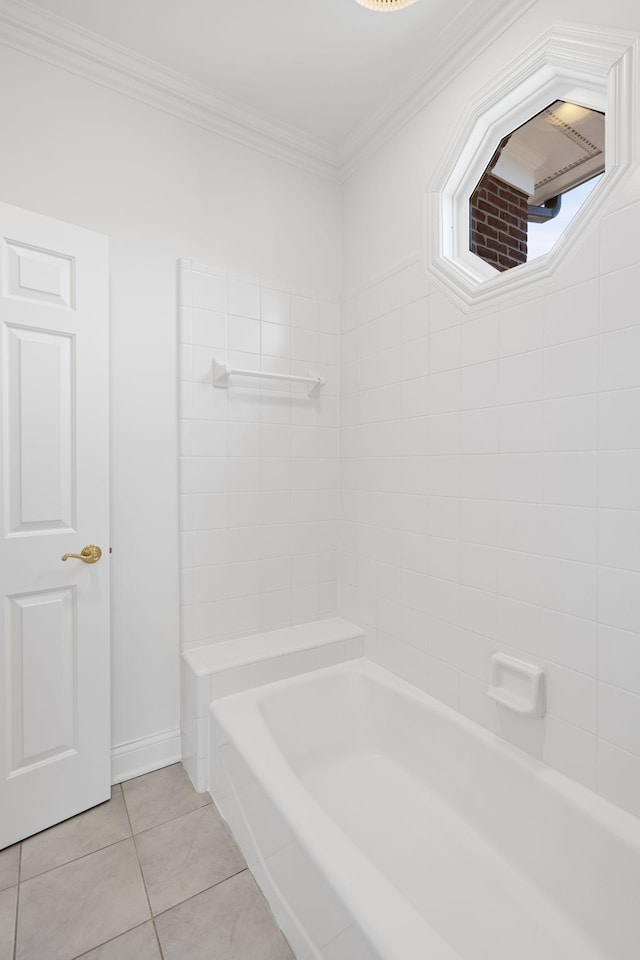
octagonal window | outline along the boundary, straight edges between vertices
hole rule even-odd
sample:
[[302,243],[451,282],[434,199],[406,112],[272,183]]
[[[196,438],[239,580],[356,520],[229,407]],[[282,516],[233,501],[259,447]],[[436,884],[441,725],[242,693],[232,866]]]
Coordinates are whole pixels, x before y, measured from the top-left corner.
[[469,200],[469,250],[498,271],[503,272],[548,253],[601,179],[605,168],[605,113],[563,100],[556,100],[502,139]]

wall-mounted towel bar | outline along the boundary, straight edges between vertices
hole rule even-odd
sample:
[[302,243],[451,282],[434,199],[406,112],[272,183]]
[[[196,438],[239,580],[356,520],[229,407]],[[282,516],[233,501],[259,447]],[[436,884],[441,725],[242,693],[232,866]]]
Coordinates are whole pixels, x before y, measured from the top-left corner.
[[324,377],[310,372],[308,376],[300,376],[276,373],[267,371],[251,370],[231,367],[229,364],[213,359],[213,387],[228,388],[231,375],[283,381],[294,383],[303,383],[309,385],[308,393],[309,397],[316,397],[320,395],[320,389],[325,383]]

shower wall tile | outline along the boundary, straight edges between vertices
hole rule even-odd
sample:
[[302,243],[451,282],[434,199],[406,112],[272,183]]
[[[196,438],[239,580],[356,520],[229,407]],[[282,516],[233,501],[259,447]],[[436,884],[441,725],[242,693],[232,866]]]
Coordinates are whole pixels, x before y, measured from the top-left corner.
[[597,788],[602,795],[623,807],[640,816],[640,758],[617,747],[604,740],[598,740],[597,769]]
[[[344,299],[342,306],[340,460],[339,613],[366,628],[368,653],[381,664],[566,774],[640,815],[640,365],[640,327],[635,306],[640,275],[640,248],[631,240],[640,220],[640,204],[609,214],[582,248],[580,270],[569,261],[539,297],[493,313],[489,306],[463,313],[425,280],[420,260]],[[507,722],[487,695],[491,655],[498,649],[544,667],[548,684],[547,714],[535,731]]]
[[640,282],[640,264],[608,274],[602,278],[600,285],[600,329],[603,333],[638,324],[638,314],[636,304],[637,293]]
[[631,633],[606,626],[600,626],[598,632],[599,636],[598,651],[598,676],[602,681],[640,695],[640,635]]
[[[183,648],[335,615],[337,609],[338,437],[338,419],[340,304],[292,290],[282,290],[249,278],[227,275],[205,265],[182,260],[179,330],[180,517],[181,537],[181,627]],[[327,380],[320,399],[308,398],[306,389],[287,383],[234,377],[227,390],[212,387],[213,357],[243,368],[306,375],[309,370],[318,371]]]

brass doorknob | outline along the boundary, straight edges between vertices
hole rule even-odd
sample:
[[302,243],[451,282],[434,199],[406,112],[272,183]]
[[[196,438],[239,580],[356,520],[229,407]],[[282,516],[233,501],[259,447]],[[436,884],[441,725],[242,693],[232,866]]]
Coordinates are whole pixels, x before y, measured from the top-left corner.
[[86,545],[82,550],[80,554],[76,554],[68,553],[62,556],[62,561],[65,561],[71,558],[79,559],[88,564],[93,564],[100,560],[102,553],[100,546],[90,545]]

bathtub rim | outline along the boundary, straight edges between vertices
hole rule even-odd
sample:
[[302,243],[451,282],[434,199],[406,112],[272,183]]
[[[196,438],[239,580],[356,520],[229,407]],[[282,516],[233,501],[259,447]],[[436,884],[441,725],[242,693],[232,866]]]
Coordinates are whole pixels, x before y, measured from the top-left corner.
[[[361,658],[295,677],[289,678],[213,701],[209,709],[225,738],[215,744],[216,751],[227,741],[233,744],[287,823],[296,840],[315,863],[363,931],[367,933],[385,960],[404,960],[418,949],[423,952],[428,948],[431,960],[459,960],[459,955],[451,946],[384,876],[357,845],[320,805],[304,785],[284,754],[261,709],[261,703],[294,686],[303,687],[333,676],[356,675],[392,691],[435,713],[490,749],[497,751],[525,777],[534,777],[543,787],[559,794],[564,801],[576,806],[602,829],[627,845],[640,858],[640,820],[593,791],[562,774],[367,658]],[[385,904],[386,911],[371,911],[372,896]],[[234,802],[244,818],[244,811],[232,785]],[[266,861],[259,850],[263,870],[269,871]],[[331,855],[337,848],[341,859]]]
[[[259,692],[283,688],[299,680],[342,673],[343,663],[212,701],[210,711],[226,738],[213,745],[224,765],[221,749],[229,741],[237,749],[285,821],[294,837],[355,920],[363,935],[372,942],[382,960],[402,960],[428,952],[429,960],[460,960],[459,955],[382,874],[355,843],[323,809],[302,783],[279,748],[259,708]],[[225,766],[233,795],[224,797],[223,807],[231,800],[247,825],[259,855],[261,864],[276,892],[287,904],[290,913],[295,914],[270,874],[268,860],[260,851],[231,778]],[[371,898],[385,905],[385,911],[371,911]],[[319,957],[327,944],[313,945],[315,956]],[[368,661],[363,657],[348,664],[363,664]],[[296,917],[307,938],[311,942],[302,922]],[[234,729],[231,734],[227,725],[229,720]],[[337,849],[340,858],[331,855]]]
[[259,707],[260,701],[276,696],[279,691],[295,686],[307,686],[327,677],[353,674],[366,677],[420,704],[427,704],[429,709],[458,726],[474,739],[482,742],[552,789],[563,795],[565,799],[577,805],[587,814],[600,821],[620,839],[635,848],[640,857],[640,818],[588,787],[557,770],[496,734],[483,727],[463,714],[387,670],[365,656],[293,677],[286,678],[225,697],[212,702],[209,709],[224,729],[229,721],[235,723],[245,704],[251,703],[253,721],[257,717],[267,731],[270,742],[285,762],[287,769],[292,770]]

